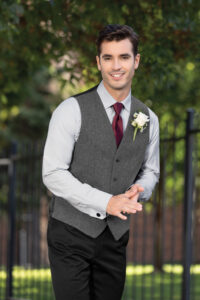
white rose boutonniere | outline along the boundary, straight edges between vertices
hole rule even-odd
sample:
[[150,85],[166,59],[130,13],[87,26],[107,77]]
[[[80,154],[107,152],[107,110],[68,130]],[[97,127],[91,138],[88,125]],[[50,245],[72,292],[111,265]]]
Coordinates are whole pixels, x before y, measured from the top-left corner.
[[148,116],[141,112],[137,113],[134,113],[133,118],[134,116],[134,119],[131,124],[135,128],[133,136],[133,141],[135,141],[135,139],[137,132],[138,128],[140,131],[140,132],[144,132],[143,131],[147,126],[147,124],[149,121],[150,120]]

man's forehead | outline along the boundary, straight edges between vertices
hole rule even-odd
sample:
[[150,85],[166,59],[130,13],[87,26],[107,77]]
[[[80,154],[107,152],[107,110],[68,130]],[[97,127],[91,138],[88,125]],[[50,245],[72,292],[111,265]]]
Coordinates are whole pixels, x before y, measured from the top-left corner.
[[101,53],[102,55],[106,54],[111,55],[119,55],[128,54],[132,54],[133,49],[132,48],[132,44],[129,39],[123,39],[125,40],[118,41],[112,40],[114,41],[103,41],[101,45]]

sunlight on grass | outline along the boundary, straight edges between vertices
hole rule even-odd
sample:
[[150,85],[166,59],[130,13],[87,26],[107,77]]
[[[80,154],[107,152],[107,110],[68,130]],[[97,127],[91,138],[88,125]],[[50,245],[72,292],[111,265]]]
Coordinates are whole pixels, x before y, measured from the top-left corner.
[[17,279],[29,279],[40,278],[40,280],[46,280],[51,279],[51,276],[50,269],[28,269],[18,268],[18,267],[14,269],[13,274],[14,278]]
[[200,274],[200,265],[195,265],[191,266],[191,273],[194,274]]
[[[155,270],[153,265],[135,265],[127,264],[126,273],[127,276],[125,286],[124,295],[122,299],[125,300],[141,299],[141,297],[149,297],[151,294],[154,300],[169,300],[173,291],[173,300],[181,300],[182,275],[183,269],[180,264],[173,265],[169,264],[163,264],[163,272],[157,271]],[[16,266],[13,271],[13,279],[14,297],[22,299],[39,299],[54,300],[51,278],[51,273],[49,268],[33,269]],[[194,284],[192,293],[195,295],[199,295],[200,279],[200,264],[191,266],[191,281]],[[6,286],[6,269],[0,269],[0,280],[1,284],[0,293],[4,293]]]
[[183,271],[183,266],[181,265],[174,265],[166,264],[163,266],[163,270],[167,273],[181,274]]
[[[15,267],[13,271],[13,277],[16,279],[29,279],[40,278],[40,280],[50,280],[51,278],[51,274],[50,269],[42,268],[44,269],[27,269],[20,267]],[[149,274],[155,271],[153,265],[128,265],[126,269],[126,275],[129,276],[136,275]],[[167,273],[182,274],[183,270],[183,266],[178,264],[176,265],[165,264],[164,266],[163,264],[163,271]],[[195,265],[191,266],[191,273],[194,274],[200,274],[200,265]],[[6,278],[6,271],[1,269],[0,274],[0,279],[5,280]]]
[[[128,265],[126,269],[126,275],[129,276],[136,275],[149,274],[155,271],[153,265],[144,265],[146,266],[138,265]],[[164,264],[163,267],[163,271],[167,273],[180,274],[182,274],[183,270],[183,266],[179,264],[174,265],[168,264]],[[191,267],[191,274],[200,274],[200,265],[194,265],[192,266]]]
[[[168,273],[181,274],[182,274],[183,270],[183,266],[181,265],[177,265],[179,264],[175,265],[166,264],[163,266],[163,270]],[[200,265],[192,265],[190,269],[192,275],[193,274],[200,274]]]
[[151,265],[142,266],[142,265],[135,266],[131,265],[128,265],[126,269],[126,275],[129,276],[135,275],[148,274],[153,272],[154,271],[154,267]]
[[0,271],[0,281],[1,279],[4,280],[6,279],[6,272],[4,271]]

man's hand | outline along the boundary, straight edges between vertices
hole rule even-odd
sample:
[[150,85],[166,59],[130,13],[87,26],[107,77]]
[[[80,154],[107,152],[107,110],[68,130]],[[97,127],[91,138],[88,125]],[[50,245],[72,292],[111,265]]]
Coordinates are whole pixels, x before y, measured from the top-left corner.
[[111,197],[108,203],[107,208],[106,210],[108,214],[116,216],[123,220],[127,220],[127,217],[122,214],[123,213],[121,212],[130,214],[131,213],[135,213],[142,210],[142,205],[136,201],[138,200],[139,192],[143,191],[143,188],[138,185],[133,185],[125,194],[121,194],[114,196]]
[[143,192],[144,190],[145,189],[138,184],[134,184],[129,190],[125,192],[125,195],[128,196],[131,201],[137,202],[140,192]]

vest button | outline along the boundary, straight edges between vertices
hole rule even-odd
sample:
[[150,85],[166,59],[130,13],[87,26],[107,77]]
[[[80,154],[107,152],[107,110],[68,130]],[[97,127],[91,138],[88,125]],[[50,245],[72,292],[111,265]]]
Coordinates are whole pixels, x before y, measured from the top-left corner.
[[117,180],[117,178],[114,177],[113,180],[115,183]]
[[119,162],[121,160],[117,159],[116,158],[116,162]]
[[99,217],[102,215],[100,213],[96,213],[96,216]]

